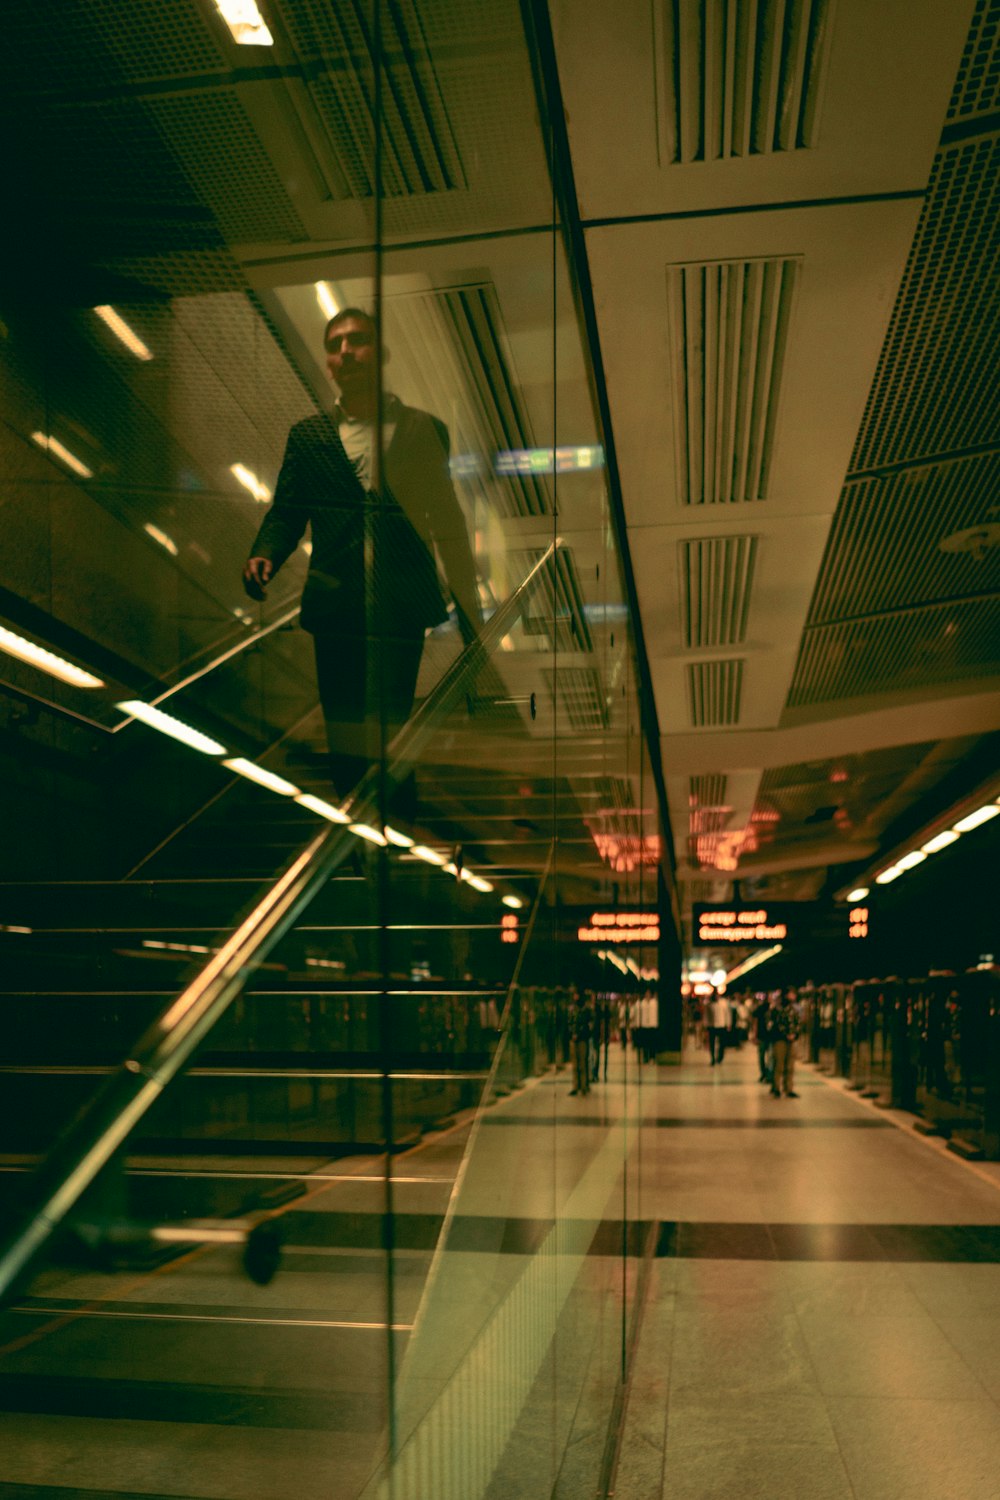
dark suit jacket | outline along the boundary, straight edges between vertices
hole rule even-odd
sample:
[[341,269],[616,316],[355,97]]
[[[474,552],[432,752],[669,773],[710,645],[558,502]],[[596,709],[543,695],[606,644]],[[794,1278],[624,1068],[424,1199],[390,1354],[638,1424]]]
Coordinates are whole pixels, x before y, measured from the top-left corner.
[[335,417],[324,413],[306,419],[291,428],[272,503],[249,553],[271,559],[276,572],[297,546],[308,523],[311,528],[312,554],[302,605],[301,624],[312,633],[364,633],[369,609],[378,628],[392,635],[412,636],[443,620],[447,615],[434,554],[438,552],[466,640],[480,621],[474,562],[464,519],[452,486],[448,465],[449,438],[445,425],[429,414],[396,402],[389,413],[396,426],[384,461],[383,494],[367,495],[344,449]]

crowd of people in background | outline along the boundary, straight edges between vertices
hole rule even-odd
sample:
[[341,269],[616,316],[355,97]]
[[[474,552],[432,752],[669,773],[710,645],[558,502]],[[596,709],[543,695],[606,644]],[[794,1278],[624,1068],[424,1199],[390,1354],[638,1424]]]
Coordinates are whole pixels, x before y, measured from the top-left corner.
[[[773,1097],[798,1098],[794,1087],[795,1045],[802,1027],[800,1004],[794,990],[765,993],[712,994],[704,999],[690,997],[687,1026],[697,1045],[707,1047],[711,1067],[721,1066],[727,1052],[751,1042],[757,1049],[759,1082],[768,1086]],[[596,1082],[607,1081],[609,1050],[614,1043],[634,1048],[639,1060],[646,1063],[655,1059],[659,1017],[657,993],[651,990],[633,998],[574,991],[570,994],[566,1020],[567,1053],[573,1072],[571,1096],[587,1096]]]
[[710,1066],[720,1066],[728,1049],[738,1048],[751,1039],[757,1049],[760,1082],[768,1085],[774,1097],[798,1098],[794,1088],[795,1043],[801,1031],[801,1009],[794,990],[767,993],[726,995],[715,992],[700,1004],[696,1001],[692,1017],[693,1028],[697,1042],[708,1047]]
[[609,1049],[613,1041],[618,1041],[623,1048],[634,1047],[641,1061],[648,1062],[654,1058],[659,1020],[658,998],[653,990],[631,998],[597,995],[576,991],[572,996],[569,1014],[569,1035],[573,1077],[572,1095],[587,1095],[596,1081],[607,1081]]

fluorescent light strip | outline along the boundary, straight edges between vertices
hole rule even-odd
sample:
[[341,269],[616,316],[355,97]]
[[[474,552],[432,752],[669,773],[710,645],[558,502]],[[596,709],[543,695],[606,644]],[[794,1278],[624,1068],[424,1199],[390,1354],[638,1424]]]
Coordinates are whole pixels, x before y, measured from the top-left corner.
[[463,872],[463,876],[474,889],[482,893],[491,893],[494,888],[491,882],[481,877]]
[[906,871],[915,867],[927,859],[927,855],[921,850],[915,850],[909,852],[904,856],[898,860],[897,865],[900,871]]
[[149,536],[173,556],[179,556],[179,549],[175,541],[167,534],[152,523],[146,523],[143,528]]
[[381,847],[385,847],[388,841],[379,830],[369,825],[349,823],[349,829],[353,834]]
[[898,863],[897,863],[876,876],[876,883],[882,885],[890,883],[900,876],[904,872]]
[[223,764],[226,768],[265,788],[283,796],[298,797],[299,788],[287,780],[242,757],[224,760]]
[[753,955],[727,973],[726,980],[727,985],[737,978],[763,963],[782,950],[782,944],[777,944],[772,947]]
[[422,845],[414,845],[410,851],[412,856],[435,866],[444,868],[446,864],[445,857],[434,850]]
[[111,331],[128,350],[141,360],[148,361],[153,358],[152,353],[130,326],[110,305],[103,305],[94,308],[95,314],[100,317]]
[[215,0],[216,7],[226,23],[235,42],[240,45],[273,46],[274,41],[255,0]]
[[415,841],[407,835],[400,832],[386,825],[384,831],[385,837],[388,843],[403,849],[413,849]]
[[42,647],[0,626],[0,650],[52,676],[73,686],[90,689],[104,687],[105,682],[93,674],[80,668]]
[[502,900],[503,904],[513,909],[519,909],[523,907],[524,903],[521,898],[513,895],[503,895]]
[[869,887],[859,887],[848,893],[845,899],[850,903],[859,902],[869,895]]
[[31,436],[33,441],[46,451],[60,459],[63,463],[82,478],[93,478],[93,471],[69,450],[57,439],[40,431],[34,431]]
[[260,481],[256,475],[241,463],[230,464],[230,471],[240,484],[251,493],[254,499],[261,503],[268,503],[272,497],[270,489]]
[[311,794],[299,794],[296,798],[297,803],[333,823],[340,824],[349,824],[351,818],[339,808],[335,807],[330,803]]
[[141,942],[144,948],[187,953],[209,954],[218,951],[204,945],[197,945],[168,941],[145,939]]
[[127,700],[114,705],[122,712],[156,730],[202,753],[224,757],[227,753],[226,747],[178,719],[151,705],[138,700]]
[[965,833],[970,831],[1000,814],[1000,803],[990,803],[977,809],[956,822],[953,826],[953,830],[957,833]]
[[934,854],[958,841],[960,834],[952,830],[945,830],[931,838],[920,847],[925,854]]
[[320,307],[328,321],[336,316],[340,309],[334,297],[328,284],[323,281],[315,283],[315,293]]

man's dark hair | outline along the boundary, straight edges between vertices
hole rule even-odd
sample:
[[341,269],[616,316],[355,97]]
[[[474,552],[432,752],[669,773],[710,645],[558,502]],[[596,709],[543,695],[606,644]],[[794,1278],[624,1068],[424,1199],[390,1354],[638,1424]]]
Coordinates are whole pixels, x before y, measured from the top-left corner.
[[328,340],[330,332],[340,323],[348,318],[352,318],[366,323],[371,329],[373,336],[377,334],[376,321],[371,313],[359,307],[346,307],[338,311],[328,320],[324,332],[324,348]]

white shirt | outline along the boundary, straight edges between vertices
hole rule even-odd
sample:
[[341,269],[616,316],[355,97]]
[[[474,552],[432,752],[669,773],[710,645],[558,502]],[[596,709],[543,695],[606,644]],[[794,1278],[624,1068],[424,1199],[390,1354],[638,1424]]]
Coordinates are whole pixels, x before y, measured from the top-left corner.
[[[335,411],[340,437],[345,450],[365,490],[370,492],[374,486],[376,470],[375,458],[376,424],[373,420],[356,418],[349,415],[338,404]],[[394,397],[386,396],[381,427],[383,454],[388,448],[396,429],[398,400]]]
[[720,1028],[728,1028],[730,1023],[730,1006],[728,1000],[722,996],[717,996],[708,1002],[708,1021],[710,1026]]

